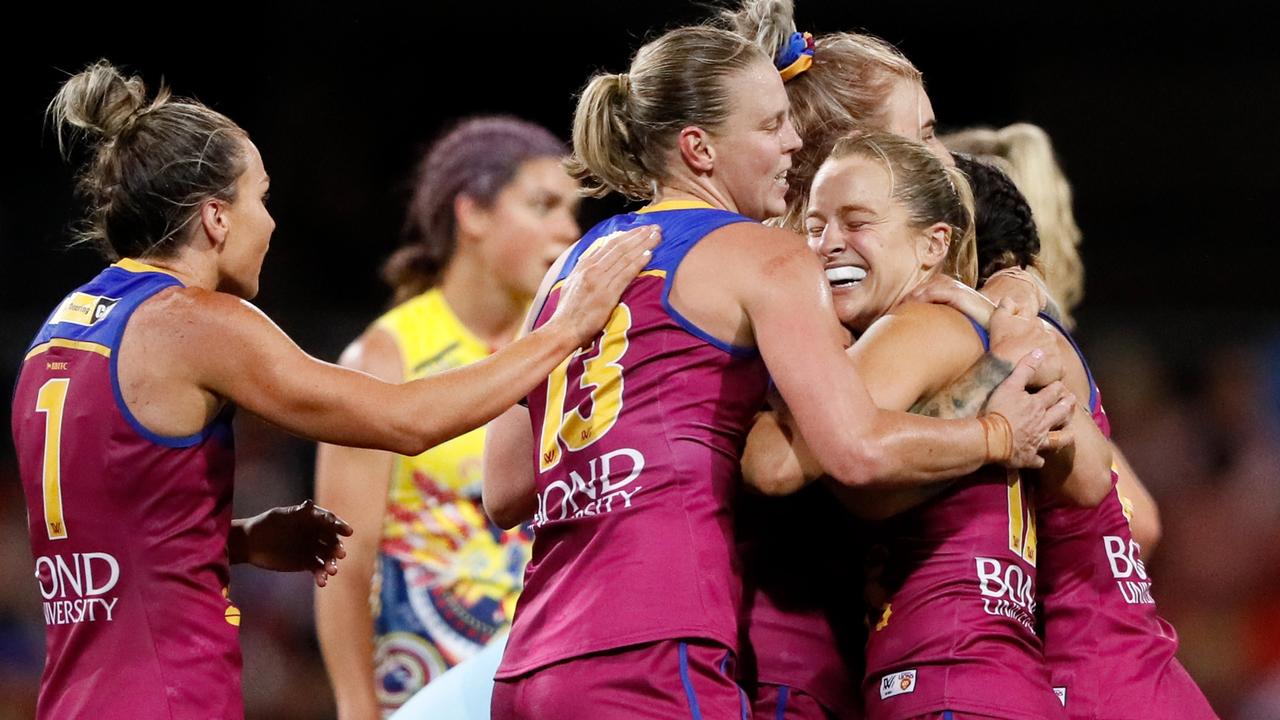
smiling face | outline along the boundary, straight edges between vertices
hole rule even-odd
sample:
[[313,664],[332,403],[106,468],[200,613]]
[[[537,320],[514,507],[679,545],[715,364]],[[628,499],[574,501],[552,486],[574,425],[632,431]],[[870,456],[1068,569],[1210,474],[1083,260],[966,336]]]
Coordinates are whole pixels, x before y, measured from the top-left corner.
[[824,163],[815,178],[805,219],[805,226],[810,248],[822,258],[831,287],[837,315],[845,326],[859,333],[888,311],[929,275],[939,260],[931,235],[937,228],[921,229],[911,223],[906,207],[893,197],[893,185],[886,163],[881,160],[855,155]]
[[786,211],[787,173],[791,166],[791,155],[802,146],[791,121],[789,100],[777,70],[766,60],[762,59],[725,78],[725,90],[733,108],[723,124],[710,133],[714,156],[713,176],[737,212],[748,217],[761,220],[782,215]]

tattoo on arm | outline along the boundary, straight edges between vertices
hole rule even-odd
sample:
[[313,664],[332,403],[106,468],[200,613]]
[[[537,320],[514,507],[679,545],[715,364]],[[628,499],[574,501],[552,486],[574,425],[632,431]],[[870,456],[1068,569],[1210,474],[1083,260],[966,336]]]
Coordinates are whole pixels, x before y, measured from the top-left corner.
[[[957,419],[975,417],[986,402],[991,392],[1012,373],[1014,365],[987,352],[957,379],[934,395],[919,402],[908,410],[912,413],[944,419]],[[922,504],[934,498],[951,486],[952,480],[932,484],[888,490],[870,490],[839,487],[829,483],[829,487],[854,511],[874,519],[886,518]]]
[[915,414],[946,419],[954,419],[975,417],[986,402],[992,391],[1012,373],[1014,365],[988,352],[977,361],[960,377],[934,395],[918,402],[908,411]]

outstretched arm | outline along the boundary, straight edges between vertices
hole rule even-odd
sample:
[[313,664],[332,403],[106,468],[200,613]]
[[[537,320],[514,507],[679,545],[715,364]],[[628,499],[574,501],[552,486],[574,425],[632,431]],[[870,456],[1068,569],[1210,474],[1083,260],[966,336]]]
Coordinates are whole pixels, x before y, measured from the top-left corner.
[[605,248],[582,259],[566,281],[556,315],[542,327],[482,361],[398,386],[309,357],[264,315],[249,304],[225,294],[190,289],[172,297],[167,350],[179,354],[180,366],[188,369],[193,383],[220,397],[224,397],[297,435],[330,443],[375,448],[413,455],[486,423],[523,397],[570,353],[593,338],[603,326],[626,286],[645,264],[657,238],[644,229],[616,238]]
[[[493,522],[504,529],[509,529],[532,518],[537,509],[536,478],[533,463],[533,432],[528,408],[521,405],[514,404],[488,424],[483,454],[482,477],[482,500],[486,513]],[[531,331],[572,249],[571,247],[559,257],[545,275],[532,303],[522,331],[526,333]]]

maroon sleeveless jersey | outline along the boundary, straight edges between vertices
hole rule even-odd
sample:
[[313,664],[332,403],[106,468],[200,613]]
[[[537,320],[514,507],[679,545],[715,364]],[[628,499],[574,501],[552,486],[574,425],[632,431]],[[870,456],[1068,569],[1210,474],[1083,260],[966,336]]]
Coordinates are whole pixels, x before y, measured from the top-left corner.
[[[1173,628],[1158,615],[1152,589],[1137,543],[1133,540],[1125,510],[1114,486],[1117,477],[1112,473],[1113,490],[1097,508],[1081,508],[1053,498],[1043,498],[1037,509],[1042,536],[1040,586],[1044,628],[1045,654],[1054,688],[1072,720],[1122,720],[1132,718],[1203,720],[1217,717],[1200,691],[1175,656],[1179,644]],[[1090,381],[1089,408],[1097,426],[1110,438],[1110,428],[1097,387],[1083,355],[1079,355]],[[1075,346],[1067,331],[1054,323]]]
[[774,685],[800,691],[816,699],[830,716],[843,720],[861,718],[861,698],[858,685],[863,673],[863,654],[866,641],[863,562],[866,552],[865,526],[855,520],[826,488],[814,483],[787,497],[742,496],[737,513],[738,545],[743,564],[744,589],[741,672],[749,692],[762,685]]
[[[884,522],[882,537],[888,554],[878,582],[887,599],[869,635],[863,693],[868,720],[900,720],[945,711],[1023,720],[1066,717],[1052,690],[1036,628],[1037,529],[1031,485],[1013,471],[990,465],[959,481],[938,497]],[[989,342],[985,330],[974,324],[985,348]]]
[[239,611],[227,600],[228,576],[227,540],[231,518],[233,458],[229,412],[195,436],[162,438],[146,430],[122,403],[117,372],[120,340],[131,313],[146,299],[180,281],[149,266],[127,260],[110,267],[61,302],[30,346],[18,377],[12,410],[13,434],[27,506],[29,534],[46,630],[46,659],[36,713],[42,719],[134,720],[243,717],[238,639]]
[[[628,287],[600,337],[585,351],[574,354],[528,397],[535,440],[538,502],[533,553],[498,678],[513,678],[557,661],[629,645],[676,638],[705,638],[735,650],[741,583],[734,556],[731,503],[739,483],[739,459],[747,431],[762,403],[768,375],[754,348],[738,348],[716,340],[686,320],[667,301],[681,259],[701,239],[718,228],[750,219],[709,207],[663,204],[642,212],[615,216],[590,231],[569,254],[561,279],[597,239],[641,225],[660,224],[664,236],[646,270]],[[544,324],[555,310],[560,291],[553,289],[536,321]]]

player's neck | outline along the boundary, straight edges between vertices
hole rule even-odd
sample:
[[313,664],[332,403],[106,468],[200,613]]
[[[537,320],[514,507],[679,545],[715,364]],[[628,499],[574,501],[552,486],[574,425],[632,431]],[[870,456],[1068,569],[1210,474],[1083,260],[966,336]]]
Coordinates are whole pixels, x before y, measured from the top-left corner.
[[184,286],[213,290],[218,288],[218,276],[216,264],[208,262],[193,252],[180,250],[177,254],[163,258],[139,257],[132,259],[160,270],[173,276],[180,280]]
[[444,270],[439,287],[447,304],[462,323],[471,333],[491,347],[499,348],[511,342],[519,329],[528,307],[529,299],[512,293],[484,266],[480,259],[460,250]]
[[704,202],[715,208],[736,211],[736,208],[727,194],[703,178],[695,177],[674,177],[670,181],[659,186],[652,202],[655,205],[659,203],[671,201],[687,201],[691,200]]

